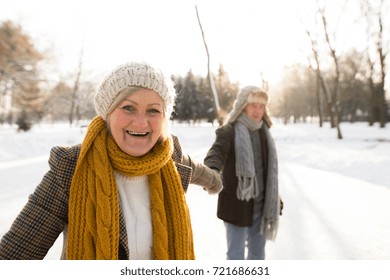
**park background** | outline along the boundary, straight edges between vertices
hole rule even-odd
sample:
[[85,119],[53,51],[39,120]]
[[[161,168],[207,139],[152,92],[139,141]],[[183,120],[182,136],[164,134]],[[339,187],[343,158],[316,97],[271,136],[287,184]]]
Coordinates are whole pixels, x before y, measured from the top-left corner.
[[[280,170],[280,189],[285,205],[277,240],[267,244],[267,258],[271,260],[390,260],[390,189],[390,145],[388,79],[388,52],[390,41],[389,7],[389,0],[329,1],[297,0],[253,1],[247,0],[233,1],[120,1],[46,1],[0,0],[0,231],[0,237],[5,233],[48,168],[47,162],[51,146],[72,145],[82,141],[87,124],[94,115],[93,95],[103,75],[117,65],[130,60],[145,60],[171,74],[176,83],[179,94],[171,126],[172,132],[180,137],[184,150],[201,162],[214,139],[214,133],[224,112],[228,112],[237,93],[242,86],[252,84],[266,89],[271,96],[270,110],[274,125],[272,129],[278,151]],[[216,218],[216,196],[212,196],[197,186],[191,186],[187,194],[194,230],[196,255],[199,260],[223,260],[225,256],[224,230],[222,222]],[[61,236],[45,258],[58,259],[61,248]],[[216,100],[221,108],[217,111]],[[199,23],[203,28],[203,38]]]

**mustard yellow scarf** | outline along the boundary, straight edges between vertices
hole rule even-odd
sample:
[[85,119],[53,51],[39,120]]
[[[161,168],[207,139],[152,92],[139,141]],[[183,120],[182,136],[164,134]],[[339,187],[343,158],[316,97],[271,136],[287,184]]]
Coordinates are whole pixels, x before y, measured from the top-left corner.
[[80,154],[73,177],[70,190],[68,217],[68,234],[67,259],[118,259],[119,235],[119,204],[118,193],[113,169],[128,176],[138,176],[147,175],[149,180],[153,231],[153,259],[175,259],[179,260],[194,259],[193,238],[190,217],[179,175],[172,159],[173,145],[170,137],[162,143],[158,144],[146,155],[142,157],[132,157],[121,150],[107,131],[106,122],[97,116],[91,123],[81,147]]

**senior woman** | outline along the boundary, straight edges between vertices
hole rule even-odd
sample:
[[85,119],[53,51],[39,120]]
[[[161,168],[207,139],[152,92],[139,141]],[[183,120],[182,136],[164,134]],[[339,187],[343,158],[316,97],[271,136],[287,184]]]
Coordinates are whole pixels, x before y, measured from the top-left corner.
[[222,187],[221,179],[218,174],[204,165],[196,162],[183,152],[177,138],[168,131],[168,123],[174,104],[176,94],[172,81],[159,70],[143,62],[132,62],[118,66],[104,78],[95,97],[95,108],[98,115],[91,121],[82,144],[70,147],[54,147],[51,152],[49,162],[50,168],[0,243],[0,259],[43,259],[60,234],[63,233],[63,248],[61,259],[170,259],[183,260],[195,258],[190,217],[185,197],[185,191],[190,183],[200,185],[210,193],[218,193]]

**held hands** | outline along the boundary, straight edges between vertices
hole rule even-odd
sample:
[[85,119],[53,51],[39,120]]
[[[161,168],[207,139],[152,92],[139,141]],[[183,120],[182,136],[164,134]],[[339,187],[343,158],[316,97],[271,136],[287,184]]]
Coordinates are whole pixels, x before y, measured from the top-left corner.
[[208,168],[208,169],[210,173],[210,178],[212,178],[210,184],[207,186],[203,188],[208,191],[209,194],[217,194],[222,191],[223,187],[222,180],[220,173],[218,171]]
[[215,169],[213,169],[204,164],[194,160],[191,160],[191,165],[193,169],[193,176],[192,174],[191,182],[195,184],[200,186],[210,194],[218,194],[223,189],[222,178],[219,171]]

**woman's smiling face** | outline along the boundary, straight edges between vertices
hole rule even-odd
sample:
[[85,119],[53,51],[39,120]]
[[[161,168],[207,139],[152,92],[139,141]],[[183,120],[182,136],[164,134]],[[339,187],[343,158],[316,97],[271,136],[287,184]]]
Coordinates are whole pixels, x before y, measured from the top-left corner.
[[121,150],[130,155],[136,157],[143,156],[151,150],[162,135],[164,123],[166,119],[164,115],[164,103],[159,94],[152,90],[148,89],[140,89],[131,94],[113,110],[108,119],[110,131],[115,141]]

